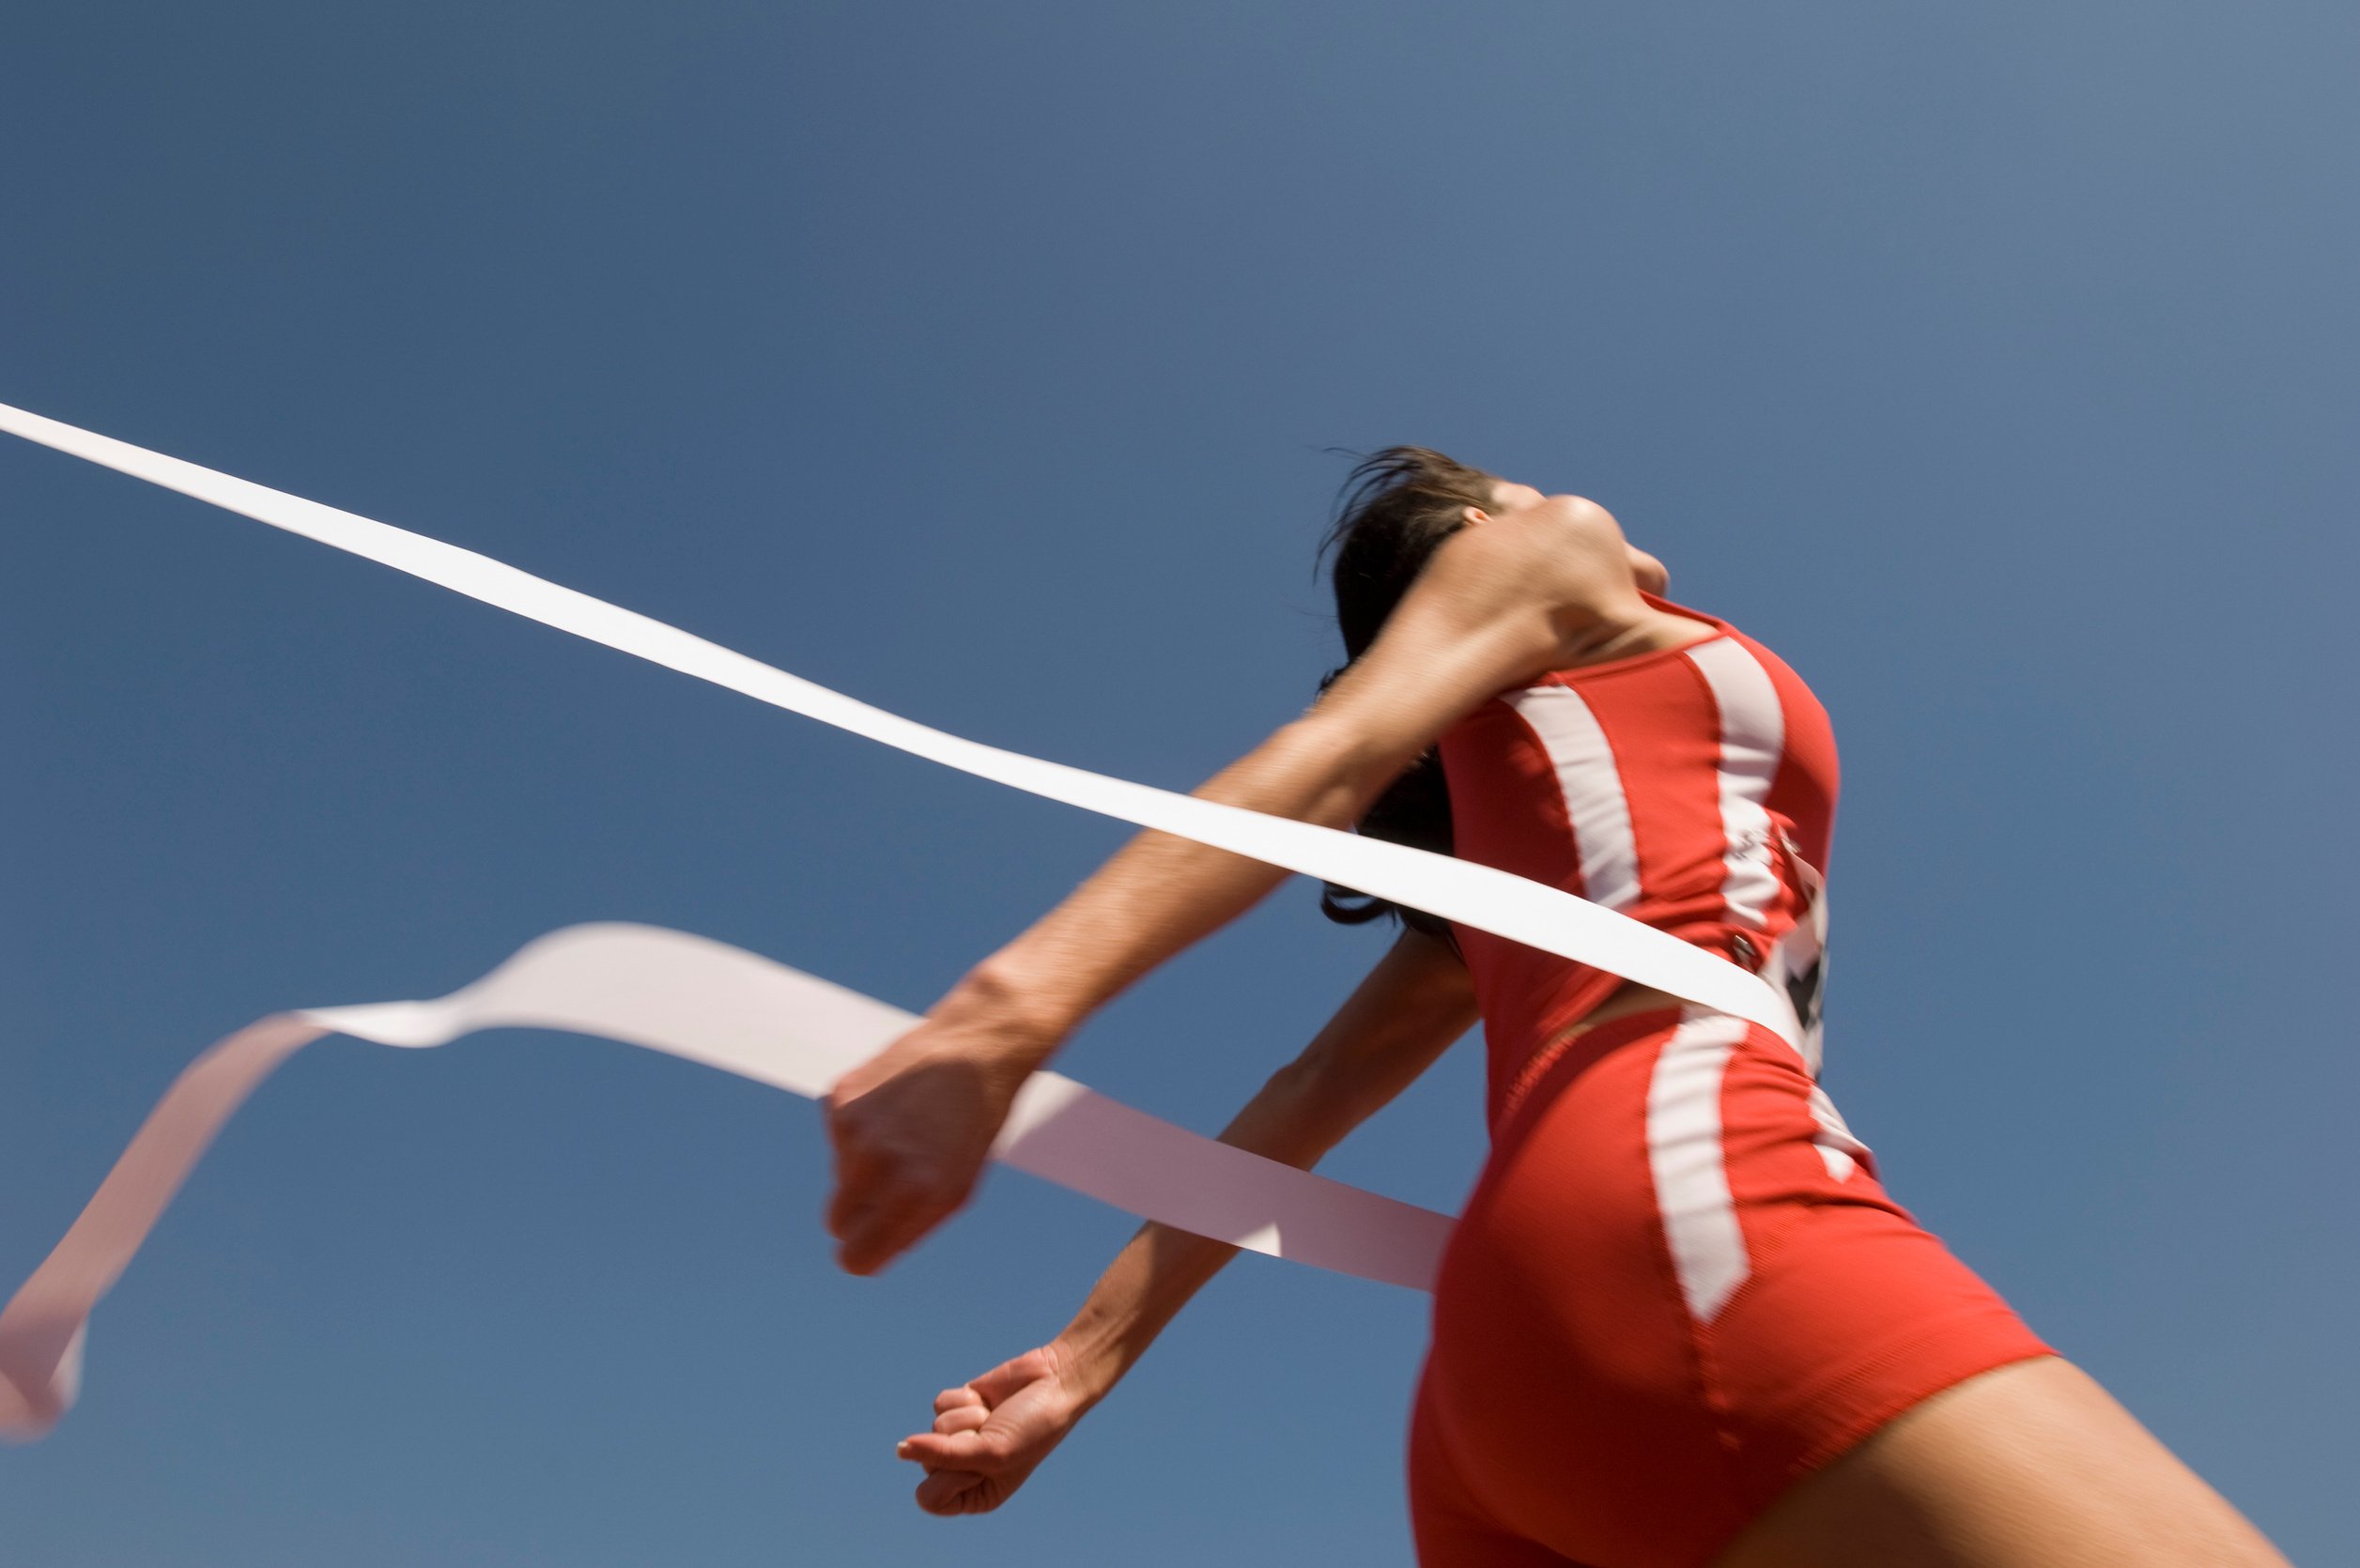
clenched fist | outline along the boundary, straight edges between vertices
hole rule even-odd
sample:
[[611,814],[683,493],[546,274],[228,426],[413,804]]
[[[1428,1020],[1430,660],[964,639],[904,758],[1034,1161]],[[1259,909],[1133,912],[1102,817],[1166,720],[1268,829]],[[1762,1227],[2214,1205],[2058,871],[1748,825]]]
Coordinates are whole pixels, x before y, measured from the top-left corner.
[[920,1508],[944,1515],[989,1512],[1007,1500],[1094,1403],[1073,1383],[1064,1355],[1055,1344],[1026,1353],[958,1388],[944,1391],[936,1399],[933,1431],[905,1438],[897,1448],[898,1457],[921,1465],[927,1473],[914,1494]]
[[967,1201],[1017,1090],[1047,1049],[1003,1020],[948,1003],[934,1014],[838,1082],[825,1100],[825,1119],[835,1156],[836,1186],[826,1212],[826,1225],[839,1243],[839,1263],[856,1275],[876,1272]]

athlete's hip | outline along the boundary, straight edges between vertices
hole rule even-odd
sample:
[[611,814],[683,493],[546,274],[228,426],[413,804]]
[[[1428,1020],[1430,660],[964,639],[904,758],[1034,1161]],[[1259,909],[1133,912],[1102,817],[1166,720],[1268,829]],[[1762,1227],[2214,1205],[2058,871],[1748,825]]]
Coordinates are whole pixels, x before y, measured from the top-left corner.
[[1432,1453],[1447,1457],[1469,1495],[1454,1507],[1581,1562],[1696,1564],[1793,1481],[1928,1394],[1993,1365],[2045,1351],[1999,1299],[1890,1198],[1794,1047],[1760,1027],[1699,1008],[1643,1011],[1585,1031],[1535,1073],[1496,1127],[1494,1147],[1446,1249],[1437,1282],[1426,1401]]

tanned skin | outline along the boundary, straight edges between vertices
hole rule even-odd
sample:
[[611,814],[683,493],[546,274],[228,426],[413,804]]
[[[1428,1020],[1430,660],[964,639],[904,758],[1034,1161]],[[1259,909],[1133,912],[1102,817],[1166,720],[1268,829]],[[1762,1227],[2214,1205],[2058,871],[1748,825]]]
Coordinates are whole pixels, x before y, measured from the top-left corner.
[[[914,1029],[838,1083],[826,1104],[838,1184],[825,1216],[845,1269],[875,1272],[966,1201],[1017,1089],[1089,1014],[1141,976],[1250,908],[1288,875],[1276,867],[1150,831],[1136,838],[1050,913],[968,974]],[[1448,727],[1488,698],[1553,670],[1682,645],[1704,634],[1696,622],[1648,606],[1640,590],[1642,562],[1612,515],[1593,501],[1504,486],[1498,517],[1470,507],[1472,525],[1443,543],[1371,647],[1312,708],[1194,792],[1207,799],[1334,827],[1349,826]]]
[[[1791,1491],[1731,1546],[1716,1568],[2288,1568],[2268,1541],[2077,1368],[2052,1357],[1998,1368],[1924,1402]],[[1286,875],[1260,863],[1153,832],[1142,834],[1044,918],[970,973],[908,1034],[839,1082],[826,1105],[839,1181],[826,1216],[847,1270],[875,1272],[965,1202],[1017,1088],[1090,1013],[1134,980],[1253,905]],[[1353,822],[1394,777],[1473,706],[1546,672],[1682,645],[1704,635],[1697,623],[1655,609],[1640,593],[1663,587],[1661,565],[1627,545],[1615,519],[1593,502],[1505,484],[1436,555],[1371,649],[1314,708],[1195,792],[1207,798],[1335,827]],[[925,1471],[916,1500],[936,1514],[987,1512],[1003,1504],[1232,1254],[1232,1248],[1151,1222],[1118,1254],[1063,1333],[935,1399],[933,1427],[896,1450]],[[1305,1169],[1419,1075],[1476,1017],[1471,983],[1455,951],[1407,930],[1303,1053],[1272,1078],[1223,1132],[1223,1141]],[[1575,1028],[1670,999],[1627,986]]]

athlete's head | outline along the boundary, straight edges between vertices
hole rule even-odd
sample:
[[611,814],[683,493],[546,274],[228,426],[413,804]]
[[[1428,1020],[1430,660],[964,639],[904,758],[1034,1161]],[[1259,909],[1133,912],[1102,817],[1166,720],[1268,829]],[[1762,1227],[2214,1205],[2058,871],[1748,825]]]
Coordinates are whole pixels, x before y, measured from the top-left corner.
[[[1321,549],[1334,554],[1331,577],[1348,664],[1365,653],[1441,543],[1464,529],[1539,493],[1509,484],[1429,448],[1396,445],[1366,456],[1350,471],[1339,495],[1336,515]],[[1359,821],[1362,834],[1447,854],[1454,848],[1447,791],[1437,755],[1429,753],[1392,784]],[[1452,940],[1447,922],[1331,884],[1322,892],[1321,911],[1338,923],[1359,924],[1391,915],[1433,936]]]
[[1373,643],[1381,626],[1441,544],[1495,505],[1500,481],[1434,450],[1414,446],[1393,446],[1365,457],[1347,477],[1324,547],[1334,553],[1331,578],[1347,660],[1356,659]]

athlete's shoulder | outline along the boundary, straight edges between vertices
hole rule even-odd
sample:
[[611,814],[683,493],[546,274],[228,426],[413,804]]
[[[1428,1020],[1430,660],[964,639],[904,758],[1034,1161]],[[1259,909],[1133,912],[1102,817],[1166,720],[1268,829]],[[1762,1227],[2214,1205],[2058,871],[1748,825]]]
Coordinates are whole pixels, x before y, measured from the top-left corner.
[[1785,661],[1765,642],[1725,618],[1653,592],[1643,592],[1643,596],[1652,607],[1694,621],[1745,650],[1749,653],[1800,684],[1801,679]]

